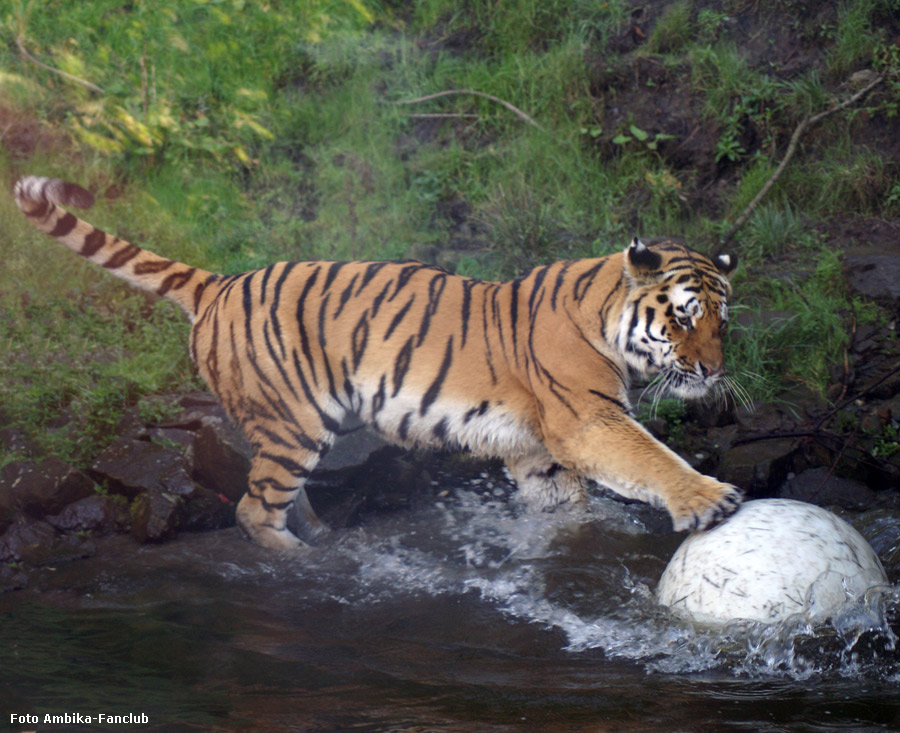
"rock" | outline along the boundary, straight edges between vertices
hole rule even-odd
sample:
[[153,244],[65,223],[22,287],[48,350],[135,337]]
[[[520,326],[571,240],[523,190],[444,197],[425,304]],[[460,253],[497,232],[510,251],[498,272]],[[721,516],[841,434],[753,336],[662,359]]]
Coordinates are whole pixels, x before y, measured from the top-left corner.
[[185,501],[182,497],[167,491],[156,489],[150,489],[141,493],[132,503],[132,522],[131,533],[138,542],[155,542],[165,539],[174,535],[181,521],[181,512]]
[[830,475],[829,469],[822,467],[809,469],[789,478],[778,490],[777,496],[787,499],[793,499],[819,505],[836,506],[848,509],[861,510],[871,508],[876,502],[876,494],[864,482]]
[[[382,449],[394,445],[382,438],[366,427],[360,427],[342,435],[336,441],[332,448],[320,461],[315,470],[321,472],[335,471],[364,464],[375,454]],[[341,426],[342,430],[350,430],[355,426],[351,423],[346,423]]]
[[187,451],[192,449],[197,436],[194,431],[177,427],[151,427],[144,430],[143,435],[151,441],[162,445],[179,449],[183,451]]
[[900,308],[900,250],[883,248],[859,247],[847,250],[844,254],[844,271],[851,293],[875,300],[894,309]]
[[205,487],[223,495],[233,502],[237,502],[247,490],[251,450],[241,433],[224,419],[208,421],[200,427],[195,439],[191,456],[192,467],[191,472],[193,478]]
[[95,494],[66,506],[58,515],[48,516],[46,521],[57,529],[64,532],[88,531],[93,532],[103,532],[115,530],[116,513],[109,498],[99,494]]
[[13,462],[5,466],[0,473],[0,527],[5,521],[7,525],[16,511],[23,511],[36,516],[60,512],[66,505],[94,494],[94,482],[85,474],[73,468],[60,459],[51,458],[38,464],[27,462]]
[[721,480],[735,485],[745,490],[753,497],[768,496],[785,481],[796,446],[795,440],[781,438],[762,440],[731,447],[724,452],[716,475]]
[[221,494],[203,487],[197,487],[190,500],[185,504],[178,528],[187,531],[206,531],[226,528],[235,525],[235,517],[234,504]]
[[25,523],[17,523],[10,526],[0,539],[0,562],[23,562],[30,565],[40,565],[51,556],[55,534],[52,526],[43,520]]
[[162,489],[178,495],[189,496],[197,486],[188,472],[181,454],[169,448],[147,441],[120,438],[103,451],[91,467],[94,474],[108,481],[121,493],[133,497],[148,489]]

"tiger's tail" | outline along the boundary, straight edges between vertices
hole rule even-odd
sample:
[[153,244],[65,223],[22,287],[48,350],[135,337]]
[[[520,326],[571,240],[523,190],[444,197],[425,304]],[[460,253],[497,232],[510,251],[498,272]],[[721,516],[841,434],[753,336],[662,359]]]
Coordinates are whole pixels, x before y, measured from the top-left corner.
[[93,205],[94,197],[90,192],[75,184],[47,177],[25,176],[16,183],[14,191],[18,207],[41,231],[56,238],[73,251],[132,284],[173,300],[184,309],[192,320],[197,316],[201,296],[206,286],[214,276],[212,273],[165,258],[108,234],[61,208],[65,206],[87,209]]

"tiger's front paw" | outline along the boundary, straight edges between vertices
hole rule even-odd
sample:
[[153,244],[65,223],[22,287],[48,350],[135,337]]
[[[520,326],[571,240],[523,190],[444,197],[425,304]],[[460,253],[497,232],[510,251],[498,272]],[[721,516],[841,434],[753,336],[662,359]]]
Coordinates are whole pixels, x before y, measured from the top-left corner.
[[725,519],[737,510],[743,499],[743,494],[740,489],[730,484],[723,483],[704,475],[696,484],[683,491],[676,502],[672,502],[668,507],[672,518],[675,531],[688,531],[709,529]]

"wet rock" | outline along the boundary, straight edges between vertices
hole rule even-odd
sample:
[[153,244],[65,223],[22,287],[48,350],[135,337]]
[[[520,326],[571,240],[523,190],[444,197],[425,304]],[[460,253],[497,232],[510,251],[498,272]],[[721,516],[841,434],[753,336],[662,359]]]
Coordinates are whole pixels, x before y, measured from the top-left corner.
[[120,438],[110,445],[97,459],[92,466],[92,470],[95,475],[106,481],[119,492],[131,498],[146,490],[157,489],[165,490],[177,495],[190,495],[195,487],[195,483],[190,476],[180,453],[169,448],[147,441],[136,440],[129,438]]
[[142,432],[142,436],[154,442],[177,450],[188,451],[193,448],[196,437],[196,433],[191,430],[175,427],[152,427],[146,429]]
[[55,534],[52,526],[43,520],[24,523],[16,523],[10,526],[0,539],[0,562],[21,562],[31,565],[40,565],[51,556]]
[[226,528],[235,525],[235,512],[234,503],[230,501],[223,494],[198,486],[191,496],[189,501],[185,503],[178,527],[179,530],[194,531],[206,531]]
[[837,506],[848,509],[861,510],[871,508],[876,502],[876,494],[864,483],[857,480],[833,476],[825,466],[809,469],[789,478],[778,490],[777,496],[781,498],[794,499],[823,506]]
[[138,542],[157,542],[174,535],[180,523],[184,498],[168,491],[156,489],[151,489],[143,492],[133,500],[131,512],[132,516],[131,534]]
[[202,425],[196,435],[192,452],[192,477],[204,486],[223,495],[233,502],[237,502],[247,490],[251,451],[247,442],[236,428],[223,419],[209,421]]
[[797,446],[795,440],[780,438],[768,440],[761,440],[734,446],[724,452],[716,474],[720,480],[736,485],[755,497],[770,496],[785,481]]
[[13,514],[19,510],[37,516],[59,512],[68,504],[94,493],[94,482],[85,474],[73,468],[60,459],[51,458],[38,464],[27,462],[13,462],[5,466],[0,473],[0,526],[10,523]]
[[28,580],[28,575],[23,569],[9,565],[4,565],[0,564],[0,593],[27,588]]
[[364,464],[375,454],[382,449],[393,445],[367,428],[361,427],[362,423],[352,424],[345,423],[341,426],[341,430],[353,430],[339,437],[332,448],[322,459],[316,467],[317,472],[335,471]]
[[900,309],[900,251],[895,249],[864,247],[849,249],[844,255],[844,271],[851,293],[875,300],[894,309]]
[[59,514],[46,517],[46,521],[57,529],[63,532],[101,532],[114,531],[116,524],[116,512],[109,497],[95,494],[68,505]]

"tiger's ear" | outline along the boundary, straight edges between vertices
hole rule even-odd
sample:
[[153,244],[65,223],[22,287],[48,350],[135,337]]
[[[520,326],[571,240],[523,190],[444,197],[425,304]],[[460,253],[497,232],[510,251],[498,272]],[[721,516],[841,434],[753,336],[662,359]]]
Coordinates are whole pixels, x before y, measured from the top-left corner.
[[634,237],[625,252],[626,271],[634,278],[638,280],[645,279],[659,268],[662,262],[662,258],[660,254],[652,250],[637,237]]
[[713,262],[720,273],[729,279],[736,269],[738,263],[738,259],[735,255],[727,254],[718,254],[713,257]]

